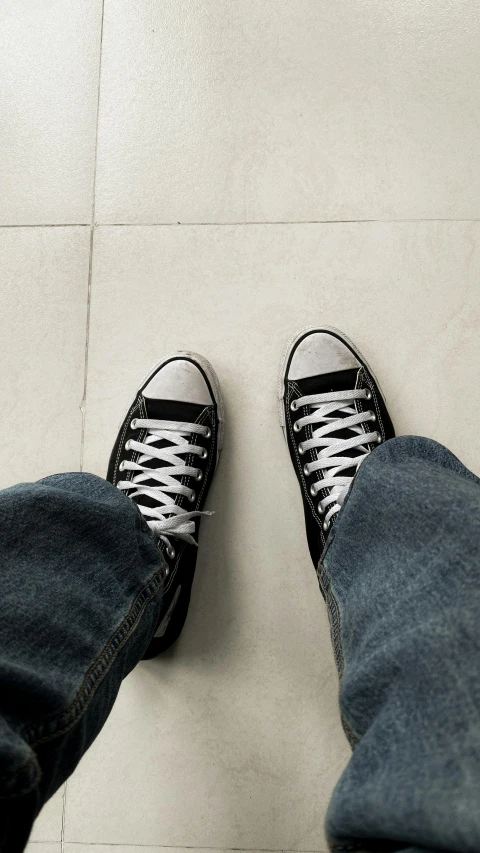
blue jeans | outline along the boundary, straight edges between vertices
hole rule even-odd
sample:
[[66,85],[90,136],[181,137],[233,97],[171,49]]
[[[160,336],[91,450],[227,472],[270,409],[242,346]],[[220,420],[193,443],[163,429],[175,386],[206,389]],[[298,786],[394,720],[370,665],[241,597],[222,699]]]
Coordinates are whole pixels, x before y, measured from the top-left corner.
[[[334,649],[341,682],[340,704],[344,729],[355,751],[336,789],[327,815],[327,833],[333,851],[408,851],[480,851],[480,481],[443,447],[425,438],[398,437],[375,450],[362,466],[333,530],[317,573],[328,606]],[[122,680],[146,651],[162,613],[163,566],[154,540],[134,505],[108,483],[88,474],[66,474],[4,490],[0,501],[0,850],[11,853],[24,850],[33,821],[44,803],[69,776],[106,721]]]

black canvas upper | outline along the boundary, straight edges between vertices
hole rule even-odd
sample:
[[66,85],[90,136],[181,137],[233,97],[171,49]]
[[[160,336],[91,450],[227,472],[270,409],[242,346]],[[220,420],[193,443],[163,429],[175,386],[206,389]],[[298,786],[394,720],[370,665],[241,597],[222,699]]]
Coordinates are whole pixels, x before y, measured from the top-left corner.
[[[285,434],[290,454],[301,490],[305,517],[308,545],[313,563],[317,567],[330,531],[323,530],[323,518],[317,508],[319,501],[328,496],[330,489],[321,489],[313,498],[310,493],[311,484],[322,478],[322,471],[316,471],[306,476],[303,469],[305,464],[315,461],[317,457],[315,447],[300,456],[297,446],[311,437],[316,425],[309,425],[299,432],[294,432],[293,423],[301,417],[307,416],[310,412],[308,407],[298,408],[295,412],[290,409],[292,401],[304,396],[344,390],[369,389],[372,395],[371,399],[356,400],[355,405],[358,411],[372,411],[376,416],[376,422],[373,428],[379,432],[382,442],[395,436],[394,429],[380,390],[369,368],[357,351],[352,348],[347,340],[341,336],[329,331],[351,350],[355,357],[360,363],[361,367],[327,373],[296,380],[288,380],[291,361],[298,346],[306,337],[314,332],[310,330],[297,340],[285,365],[284,385],[285,389],[284,400]],[[347,438],[353,434],[350,430],[339,429],[329,435],[333,437]],[[342,456],[357,455],[356,450],[342,452]],[[353,476],[354,469],[341,472],[346,476]],[[374,450],[377,444],[369,444],[370,449]],[[369,427],[362,424],[362,428],[367,432]],[[339,411],[338,418],[343,417]],[[326,331],[319,328],[318,332]]]
[[[210,428],[211,434],[209,438],[196,434],[189,436],[189,444],[200,444],[208,452],[205,460],[195,454],[187,454],[182,457],[187,465],[201,470],[203,475],[199,482],[194,476],[185,476],[178,481],[194,491],[196,496],[192,503],[185,495],[175,495],[175,501],[189,512],[203,509],[215,470],[217,460],[218,416],[216,401],[209,405],[146,398],[142,392],[152,378],[152,373],[137,394],[122,423],[110,457],[107,479],[115,486],[120,480],[134,479],[136,471],[119,471],[121,460],[137,461],[143,454],[134,450],[126,450],[125,446],[129,439],[142,443],[148,434],[148,429],[131,429],[131,423],[134,418],[177,421],[202,424]],[[181,631],[188,607],[197,558],[197,547],[172,536],[170,540],[175,550],[174,559],[169,558],[165,542],[158,538],[157,545],[166,563],[166,573],[160,626],[167,613],[168,626],[163,637],[154,639],[145,657],[154,657],[170,645]],[[138,501],[144,505],[158,506],[157,501],[142,494]],[[193,362],[201,372],[210,391],[212,399],[215,400],[208,378],[197,362]],[[157,467],[167,464],[161,460],[153,459],[146,463],[148,467]],[[201,518],[196,517],[194,538],[198,542]],[[171,445],[168,441],[159,440],[150,446],[158,448]],[[151,485],[158,485],[157,481],[151,481]]]

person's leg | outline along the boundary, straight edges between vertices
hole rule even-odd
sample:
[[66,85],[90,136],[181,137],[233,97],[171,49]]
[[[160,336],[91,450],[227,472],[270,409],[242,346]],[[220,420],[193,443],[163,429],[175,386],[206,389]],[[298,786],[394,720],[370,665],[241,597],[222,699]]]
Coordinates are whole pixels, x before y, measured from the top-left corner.
[[195,568],[200,519],[216,466],[223,437],[223,408],[217,379],[210,365],[202,357],[181,353],[161,361],[149,374],[133,400],[114,445],[106,481],[88,474],[61,474],[0,492],[0,846],[1,853],[21,853],[27,841],[34,820],[44,803],[70,774],[103,726],[114,702],[122,680],[142,657],[150,657],[167,649],[179,636],[185,620]]
[[341,682],[340,705],[345,730],[355,752],[336,789],[327,815],[327,832],[333,849],[392,850],[417,849],[475,852],[480,847],[480,482],[445,448],[424,438],[404,437],[385,443],[362,465],[336,524],[317,574],[329,609],[333,641]]
[[340,675],[342,721],[355,752],[335,791],[327,817],[327,831],[332,851],[478,851],[480,847],[480,644],[478,630],[480,611],[480,483],[452,454],[434,442],[419,438],[396,438],[377,381],[359,352],[340,333],[323,328],[304,332],[289,344],[282,366],[279,387],[281,421],[303,497],[309,547],[329,611],[334,651]]
[[45,802],[69,776],[102,727],[115,699],[122,680],[143,656],[155,632],[160,617],[165,565],[152,535],[136,507],[106,481],[87,474],[63,474],[0,492],[0,847],[3,853],[16,853],[25,847],[34,819]]

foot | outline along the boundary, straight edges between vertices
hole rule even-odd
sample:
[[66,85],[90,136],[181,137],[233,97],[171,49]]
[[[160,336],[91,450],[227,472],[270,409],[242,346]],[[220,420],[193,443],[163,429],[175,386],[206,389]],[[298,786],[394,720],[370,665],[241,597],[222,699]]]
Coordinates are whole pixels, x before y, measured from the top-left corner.
[[222,445],[224,421],[223,404],[217,377],[210,364],[203,357],[187,352],[178,352],[164,359],[153,368],[140,387],[121,426],[110,459],[107,479],[135,502],[155,536],[166,563],[162,616],[155,636],[146,653],[145,658],[153,657],[167,649],[179,636],[187,614],[196,562],[198,533],[206,497],[213,478]]
[[281,364],[278,387],[280,420],[302,494],[309,547],[314,566],[318,565],[327,538],[361,463],[381,443],[394,436],[394,430],[383,396],[373,373],[357,349],[338,331],[328,328],[312,328],[297,335],[289,344]]

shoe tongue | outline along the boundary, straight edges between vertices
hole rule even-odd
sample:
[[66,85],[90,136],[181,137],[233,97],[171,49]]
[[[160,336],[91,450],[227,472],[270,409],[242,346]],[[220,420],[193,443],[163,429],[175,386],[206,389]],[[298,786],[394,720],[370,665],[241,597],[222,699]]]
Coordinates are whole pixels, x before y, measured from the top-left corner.
[[[356,368],[313,377],[308,377],[301,380],[297,380],[297,384],[301,390],[303,396],[355,389],[357,381],[358,369]],[[340,428],[329,434],[329,436],[342,439],[348,439],[359,434],[350,428]],[[358,457],[359,453],[358,447],[340,451],[342,456],[351,457]],[[339,420],[350,416],[340,409],[333,412],[328,416]],[[356,472],[356,466],[342,471],[342,476],[353,477]],[[350,407],[354,404],[347,401],[346,404],[339,403],[340,407],[346,405]],[[316,409],[312,406],[311,413]],[[316,425],[312,424],[314,430]]]
[[[194,423],[205,407],[201,405],[175,401],[144,398],[148,419]],[[160,459],[152,458],[140,463],[147,468],[156,469],[171,465],[170,463]],[[165,439],[157,439],[146,446],[159,449],[172,447],[172,443]],[[158,507],[158,502],[152,497],[143,494],[138,500],[144,505],[153,508]],[[161,484],[153,479],[143,480],[140,485],[157,487],[161,488]]]

